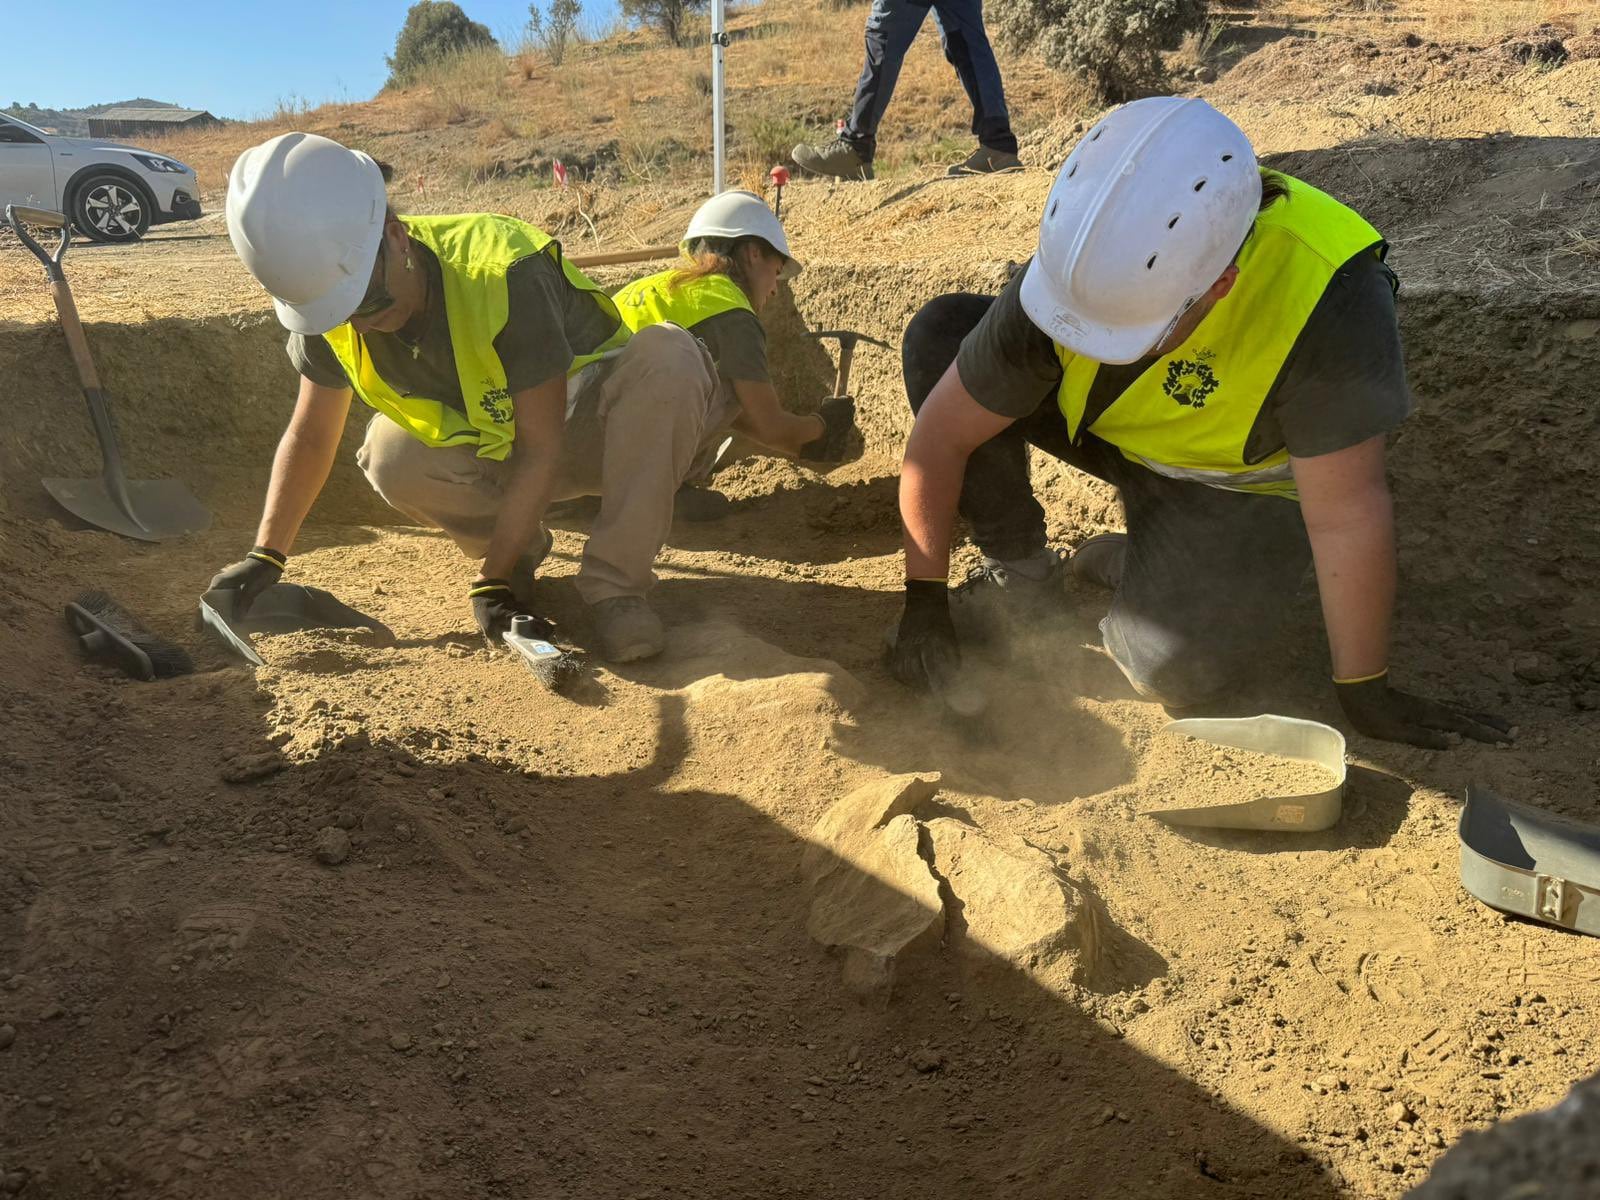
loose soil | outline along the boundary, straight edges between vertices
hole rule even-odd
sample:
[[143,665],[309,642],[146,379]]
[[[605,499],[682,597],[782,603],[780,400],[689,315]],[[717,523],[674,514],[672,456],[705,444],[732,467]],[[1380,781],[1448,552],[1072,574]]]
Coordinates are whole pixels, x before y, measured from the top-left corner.
[[1220,807],[1270,797],[1294,798],[1320,794],[1337,785],[1338,777],[1325,766],[1281,756],[1217,745],[1179,733],[1162,732],[1148,742],[1141,755],[1138,778],[1140,793],[1150,808]]
[[[1142,766],[1167,717],[1134,695],[1096,646],[1104,593],[1071,588],[1059,615],[970,658],[998,736],[980,743],[890,681],[878,659],[900,581],[893,463],[907,422],[895,355],[863,350],[855,378],[869,455],[831,473],[744,456],[715,480],[737,503],[726,523],[675,527],[654,598],[672,631],[669,652],[556,697],[474,636],[462,591],[472,569],[438,533],[407,526],[372,495],[345,453],[291,562],[292,574],[374,614],[396,634],[315,633],[259,639],[267,667],[252,673],[192,629],[195,600],[213,571],[249,545],[270,456],[294,387],[278,329],[212,226],[69,259],[135,475],[182,477],[218,515],[210,533],[154,547],[75,527],[50,505],[39,476],[93,472],[95,460],[63,342],[27,266],[0,276],[0,722],[0,1189],[28,1197],[734,1197],[983,1196],[1399,1196],[1465,1130],[1552,1104],[1600,1063],[1595,942],[1489,911],[1459,889],[1454,826],[1469,782],[1578,818],[1596,820],[1600,530],[1591,501],[1600,302],[1587,276],[1524,255],[1546,191],[1582,217],[1600,147],[1591,126],[1564,140],[1509,137],[1457,146],[1470,129],[1300,157],[1298,172],[1331,188],[1370,175],[1405,288],[1400,305],[1418,411],[1393,442],[1403,587],[1394,661],[1401,685],[1504,715],[1521,729],[1516,745],[1430,752],[1354,738],[1343,821],[1319,835],[1178,831],[1147,820]],[[942,790],[919,811],[1046,854],[1092,911],[1097,953],[1071,981],[937,947],[899,964],[887,1007],[858,1004],[807,932],[801,858],[819,816],[854,786],[907,771],[942,772]],[[769,322],[783,393],[807,408],[831,381],[829,355],[800,329],[851,327],[892,340],[924,299],[956,287],[992,289],[1027,251],[1049,177],[1038,170],[1004,180],[795,187],[791,230],[808,267]],[[98,586],[196,656],[196,674],[147,686],[80,662],[59,614],[64,600]],[[1237,705],[1339,723],[1309,588]],[[1113,495],[1043,463],[1035,476],[1058,544],[1118,524]],[[561,527],[539,601],[580,644],[589,634],[570,584],[584,529]],[[1513,286],[1449,257],[1473,222],[1489,237],[1499,217],[1524,229],[1493,244]],[[693,197],[641,191],[626,229],[648,240],[679,227]],[[1419,152],[1474,164],[1446,187],[1407,166]]]

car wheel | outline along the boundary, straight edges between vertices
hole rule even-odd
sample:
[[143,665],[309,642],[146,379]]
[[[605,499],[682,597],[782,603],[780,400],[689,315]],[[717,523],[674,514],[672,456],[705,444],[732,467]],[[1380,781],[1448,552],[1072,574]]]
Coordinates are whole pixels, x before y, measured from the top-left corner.
[[92,240],[102,242],[135,242],[146,233],[151,222],[151,206],[142,191],[122,176],[113,174],[98,174],[85,179],[75,191],[72,204],[73,225]]

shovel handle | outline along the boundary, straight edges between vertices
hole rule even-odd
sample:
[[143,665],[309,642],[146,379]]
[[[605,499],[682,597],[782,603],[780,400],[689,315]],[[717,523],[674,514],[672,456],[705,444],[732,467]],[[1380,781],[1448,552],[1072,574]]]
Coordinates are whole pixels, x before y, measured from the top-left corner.
[[[64,280],[61,261],[71,240],[71,228],[63,214],[49,210],[7,204],[5,212],[6,221],[26,247],[40,260],[53,284]],[[60,242],[52,255],[24,227],[29,224],[61,229]]]
[[51,293],[81,384],[85,391],[99,391],[102,385],[90,353],[87,341],[73,297],[64,277],[51,280]]

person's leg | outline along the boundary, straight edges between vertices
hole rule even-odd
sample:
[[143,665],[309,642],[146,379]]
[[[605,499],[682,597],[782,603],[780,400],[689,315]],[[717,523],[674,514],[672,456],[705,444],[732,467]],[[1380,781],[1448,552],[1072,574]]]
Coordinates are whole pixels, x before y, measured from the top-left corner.
[[862,160],[870,164],[875,155],[877,130],[894,91],[905,57],[929,11],[928,6],[908,0],[874,0],[865,29],[865,61],[857,86],[852,112],[842,138],[853,146]]
[[1113,472],[1126,511],[1128,536],[1121,577],[1101,628],[1105,647],[1138,692],[1173,709],[1189,709],[1216,699],[1260,661],[1263,646],[1281,624],[1312,560],[1298,504],[1285,498],[1234,492],[1167,478],[1125,460]]
[[431,447],[415,438],[381,412],[372,417],[356,461],[377,493],[392,507],[422,525],[444,530],[470,559],[480,559],[486,554],[501,499],[503,463],[477,457],[476,446]]
[[[654,582],[653,563],[670,530],[675,492],[690,472],[708,437],[715,437],[716,368],[701,343],[679,326],[665,324],[648,327],[635,334],[611,366],[598,390],[600,512],[592,525],[576,585],[581,596],[590,606],[619,597],[642,598]],[[593,462],[569,472],[575,477],[594,474]]]
[[983,23],[982,0],[935,0],[936,13],[946,58],[956,70],[973,108],[972,131],[982,147],[1007,155],[1015,155],[1019,147],[1011,129],[1001,74]]

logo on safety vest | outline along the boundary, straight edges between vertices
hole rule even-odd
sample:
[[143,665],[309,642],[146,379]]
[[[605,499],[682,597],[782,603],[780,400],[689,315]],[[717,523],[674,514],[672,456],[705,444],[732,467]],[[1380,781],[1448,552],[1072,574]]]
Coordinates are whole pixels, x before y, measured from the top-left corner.
[[1199,352],[1194,359],[1178,359],[1169,364],[1163,386],[1163,392],[1179,404],[1200,409],[1205,407],[1205,401],[1220,387],[1220,382],[1208,363],[1214,356],[1214,352],[1207,350]]
[[499,425],[509,422],[513,415],[509,392],[506,388],[486,388],[482,395],[481,406],[490,419]]

